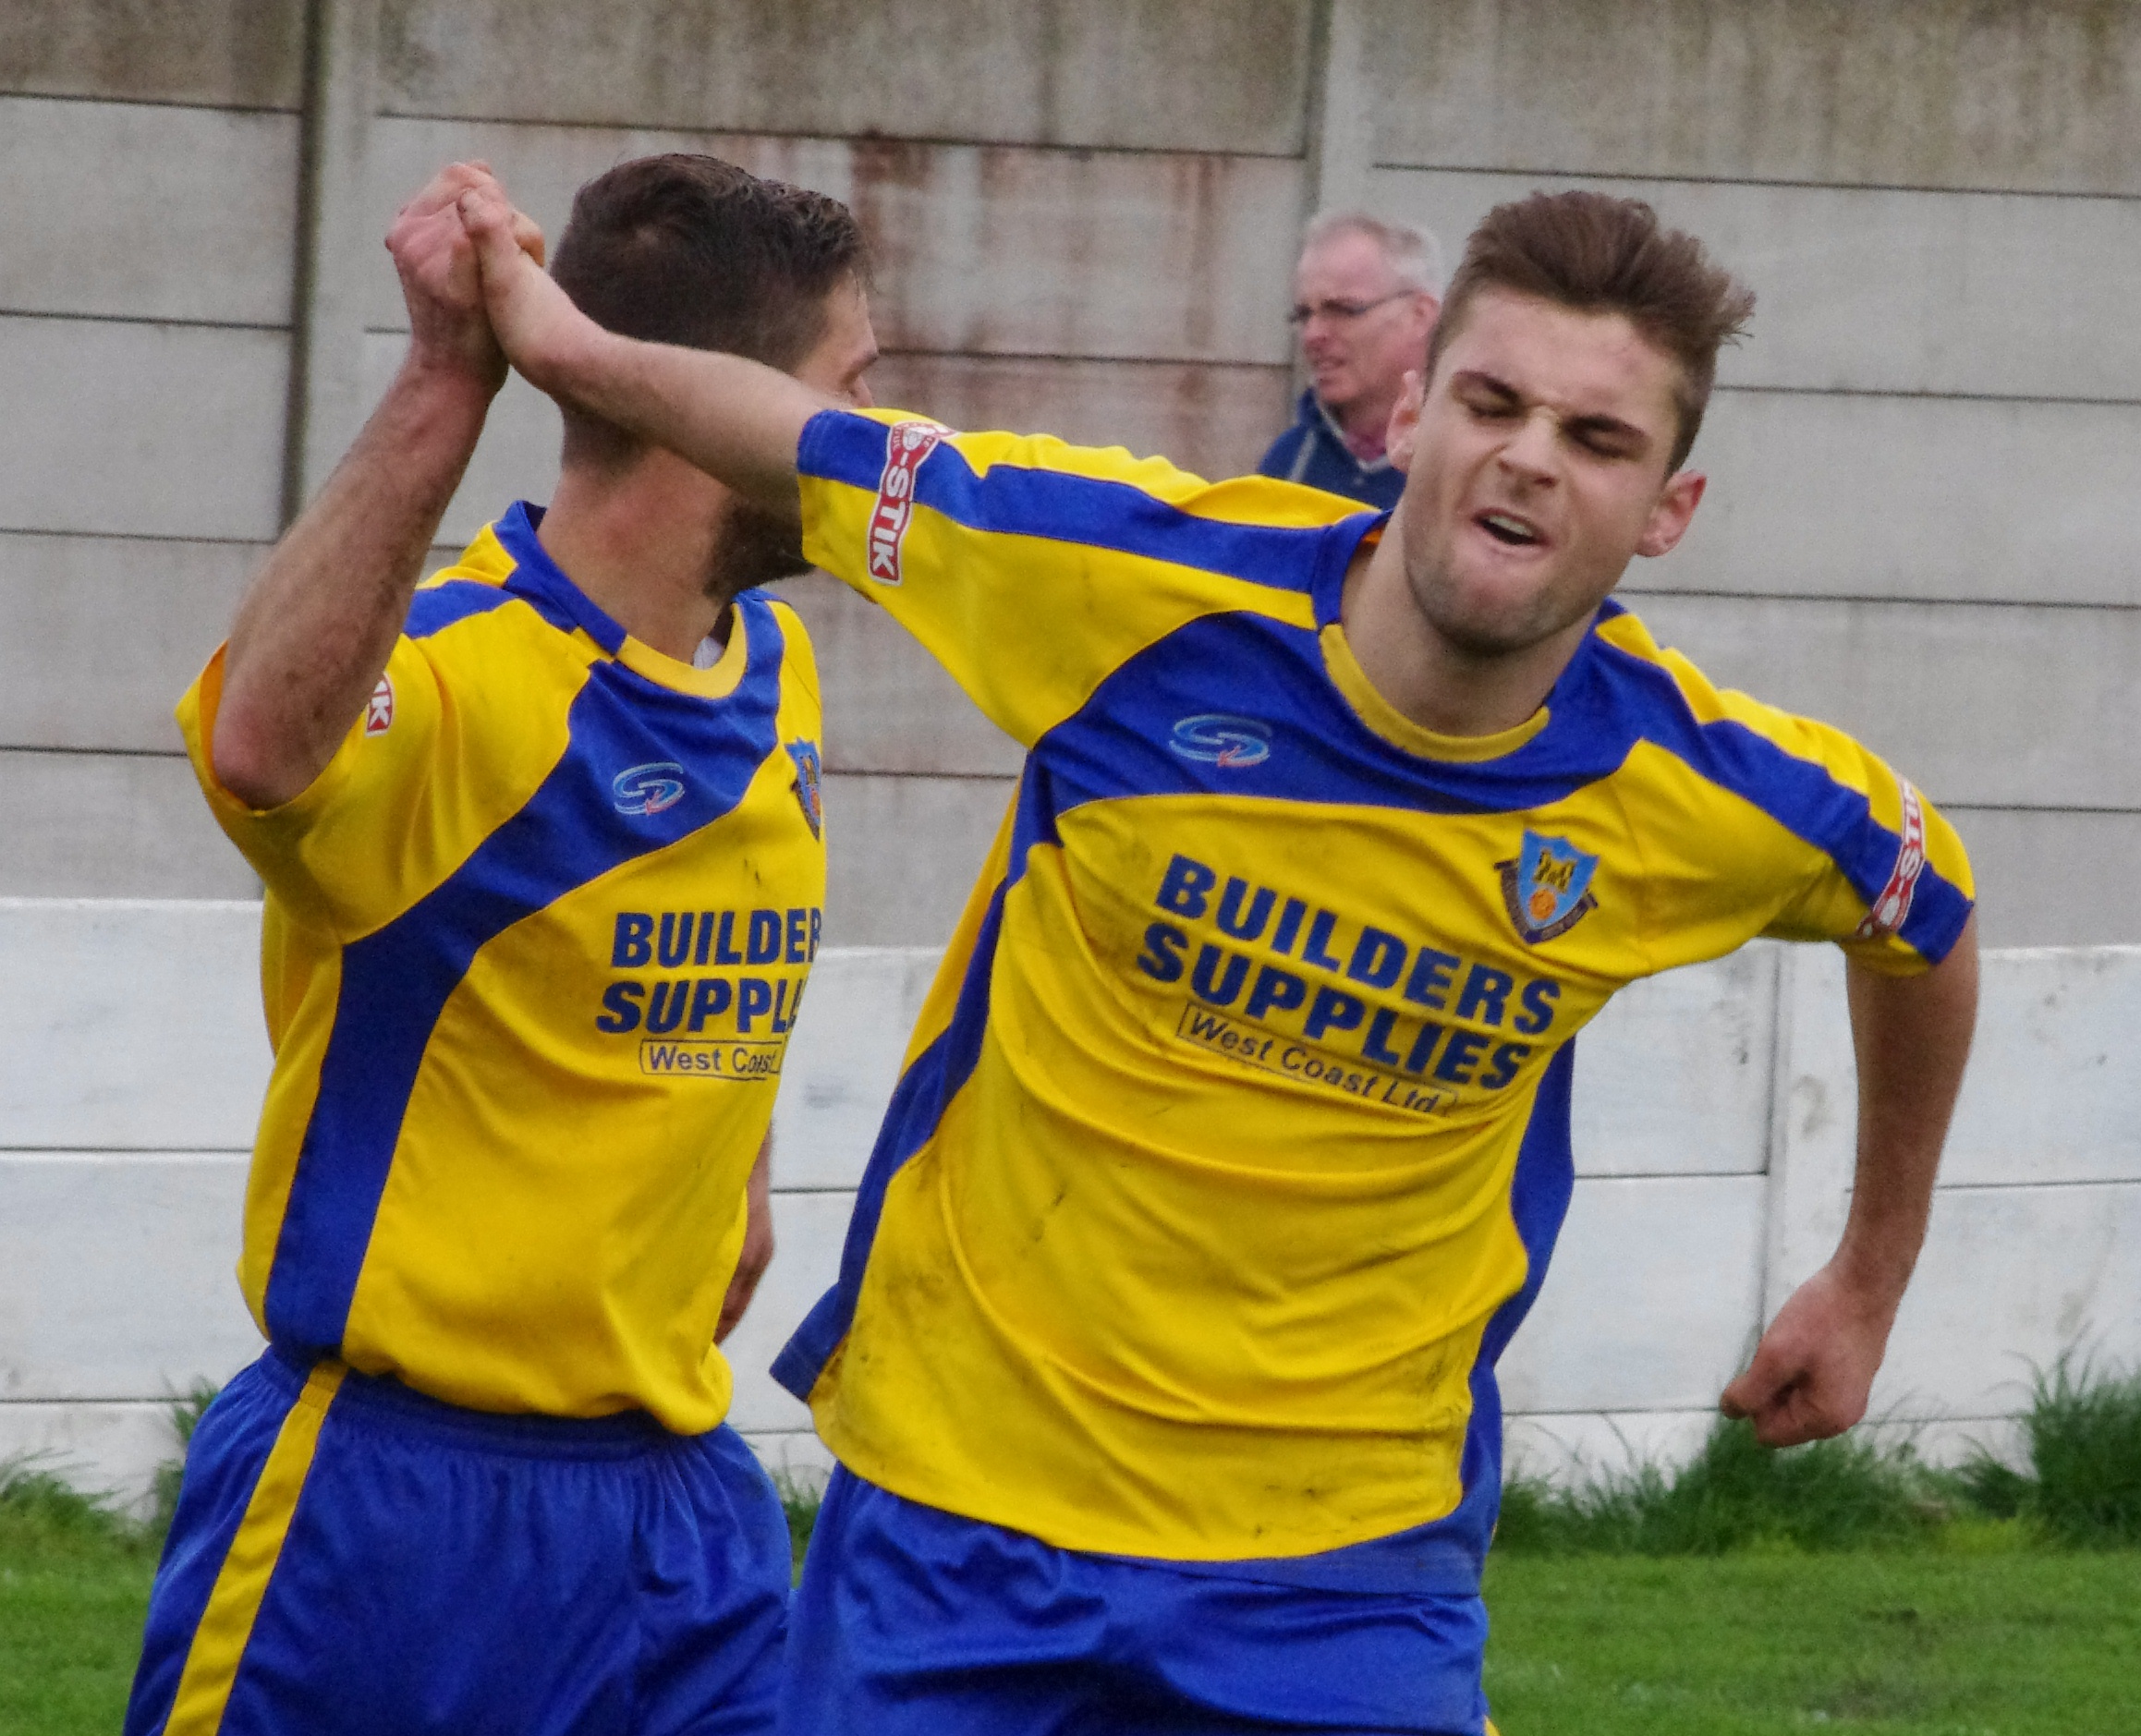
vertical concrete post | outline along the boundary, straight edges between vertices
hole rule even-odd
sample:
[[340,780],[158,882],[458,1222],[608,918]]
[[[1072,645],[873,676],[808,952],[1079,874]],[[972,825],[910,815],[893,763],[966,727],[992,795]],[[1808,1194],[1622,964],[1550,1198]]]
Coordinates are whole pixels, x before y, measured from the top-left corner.
[[361,427],[366,409],[362,271],[381,237],[370,232],[365,200],[370,138],[376,112],[381,0],[310,0],[294,302],[291,382],[283,502],[286,525],[317,489]]
[[1370,37],[1368,0],[1319,0],[1312,40],[1314,58],[1309,83],[1311,111],[1308,133],[1308,216],[1320,210],[1367,203],[1374,158],[1374,91],[1369,57]]
[[1795,945],[1785,949],[1780,963],[1770,1165],[1763,1317],[1766,1324],[1795,1288],[1826,1263],[1840,1238],[1850,1202],[1855,1161],[1856,1126],[1855,1065],[1846,1009],[1843,956],[1834,946]]
[[[1307,168],[1302,224],[1322,210],[1366,205],[1373,161],[1373,91],[1368,67],[1368,0],[1317,0],[1311,29],[1308,124],[1305,130]],[[1308,383],[1305,361],[1296,346],[1294,351],[1292,390],[1297,394]]]

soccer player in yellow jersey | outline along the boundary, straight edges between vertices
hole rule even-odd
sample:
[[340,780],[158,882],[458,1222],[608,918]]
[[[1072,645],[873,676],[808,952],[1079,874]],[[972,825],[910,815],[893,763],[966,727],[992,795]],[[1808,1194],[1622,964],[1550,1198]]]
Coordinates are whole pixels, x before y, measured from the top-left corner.
[[1631,558],[1672,550],[1705,492],[1687,459],[1722,341],[1744,323],[1752,298],[1643,205],[1577,192],[1499,208],[1469,240],[1428,358],[1393,419],[1391,452],[1407,481],[1393,516],[1262,478],[1209,484],[1159,461],[845,408],[748,361],[622,342],[579,318],[514,243],[503,196],[488,187],[463,199],[504,346],[537,384],[697,462],[771,511],[800,516],[807,552],[911,629],[1028,753],[1016,799],[922,1018],[859,1196],[839,1279],[776,1365],[839,1458],[792,1624],[782,1720],[797,1735],[1283,1730],[1481,1732],[1479,1574],[1499,1498],[1497,1358],[1537,1292],[1570,1194],[1570,1040],[1621,984],[1770,934],[1843,947],[1859,1062],[1860,1159],[1847,1227],[1833,1260],[1787,1302],[1724,1399],[1773,1444],[1833,1434],[1859,1417],[1919,1242],[1976,1004],[1971,880],[1955,834],[1916,789],[1842,734],[1714,687],[1609,596]]
[[[801,565],[794,527],[614,425],[574,410],[552,506],[512,505],[447,571],[419,586],[421,565],[505,374],[456,200],[488,172],[456,164],[403,210],[389,238],[413,327],[407,360],[354,448],[274,552],[178,715],[211,807],[265,882],[262,983],[275,1061],[249,1185],[239,1281],[269,1348],[209,1408],[193,1438],[173,1532],[153,1591],[128,1731],[473,1732],[699,1736],[772,1729],[788,1595],[789,1544],[775,1492],[724,1416],[732,1378],[716,1344],[770,1255],[763,1152],[784,1045],[821,937],[820,694],[800,623],[757,587]],[[555,269],[590,316],[618,332],[755,355],[834,401],[868,404],[860,375],[873,357],[859,233],[844,207],[700,157],[626,163],[581,188]]]

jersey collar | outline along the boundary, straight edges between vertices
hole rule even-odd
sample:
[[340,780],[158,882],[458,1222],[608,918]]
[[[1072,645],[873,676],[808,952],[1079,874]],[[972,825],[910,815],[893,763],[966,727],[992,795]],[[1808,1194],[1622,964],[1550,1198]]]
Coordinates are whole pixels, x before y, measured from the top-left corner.
[[497,540],[515,565],[505,589],[527,601],[561,631],[583,630],[607,655],[655,684],[707,698],[724,698],[739,684],[748,659],[748,612],[740,599],[731,606],[729,638],[719,660],[704,670],[675,661],[634,637],[587,596],[551,558],[537,534],[546,509],[520,500],[501,516],[493,527]]

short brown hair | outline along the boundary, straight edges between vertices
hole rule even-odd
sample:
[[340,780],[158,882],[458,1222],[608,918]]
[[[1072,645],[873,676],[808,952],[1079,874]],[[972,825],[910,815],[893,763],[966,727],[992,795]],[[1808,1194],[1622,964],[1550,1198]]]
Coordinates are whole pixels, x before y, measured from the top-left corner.
[[[857,221],[843,203],[825,195],[759,177],[714,156],[672,152],[623,163],[580,187],[552,262],[552,275],[581,310],[607,331],[643,340],[740,354],[786,370],[800,363],[824,334],[828,295],[842,280],[868,281],[868,251]],[[639,451],[639,443],[616,427],[568,407],[566,411],[566,462],[622,463]]]
[[1580,190],[1538,194],[1494,208],[1471,235],[1430,340],[1427,365],[1429,379],[1477,294],[1492,287],[1534,297],[1582,312],[1620,312],[1651,344],[1678,361],[1682,382],[1674,395],[1680,430],[1667,473],[1677,470],[1691,451],[1713,385],[1718,349],[1743,333],[1754,309],[1755,295],[1710,260],[1698,239],[1664,227],[1648,203]]

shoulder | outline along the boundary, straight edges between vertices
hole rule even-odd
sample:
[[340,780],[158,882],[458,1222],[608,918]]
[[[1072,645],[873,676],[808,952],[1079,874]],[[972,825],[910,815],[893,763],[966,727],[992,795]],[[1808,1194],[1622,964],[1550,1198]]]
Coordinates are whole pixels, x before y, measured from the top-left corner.
[[1836,743],[1849,740],[1832,725],[1794,713],[1739,690],[1719,686],[1686,655],[1673,647],[1660,645],[1645,623],[1621,604],[1608,601],[1593,635],[1613,656],[1622,672],[1646,691],[1653,708],[1674,714],[1697,730],[1709,733],[1722,725],[1724,740],[1742,734],[1778,751],[1811,760],[1825,759]]

